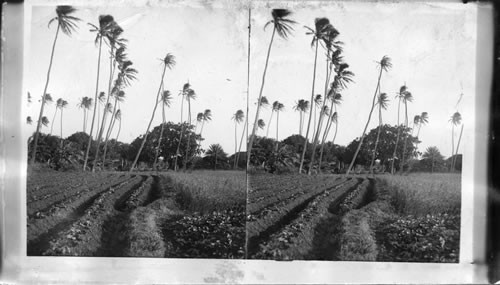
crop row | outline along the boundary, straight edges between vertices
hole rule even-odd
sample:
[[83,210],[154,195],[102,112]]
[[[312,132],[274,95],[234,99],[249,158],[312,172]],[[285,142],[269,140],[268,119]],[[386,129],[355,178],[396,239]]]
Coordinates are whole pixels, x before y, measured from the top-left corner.
[[114,176],[106,179],[96,179],[89,181],[85,181],[79,186],[72,188],[71,187],[67,188],[61,186],[62,190],[58,191],[42,200],[32,202],[28,202],[27,206],[28,216],[30,217],[41,218],[45,216],[50,215],[49,213],[53,212],[62,207],[66,204],[72,200],[76,199],[80,196],[85,195],[85,193],[90,192],[94,189],[101,189],[106,188],[121,181],[123,181],[123,177]]
[[303,195],[291,200],[287,200],[277,204],[270,209],[262,216],[257,219],[251,215],[247,215],[247,233],[249,241],[258,240],[259,236],[263,236],[265,232],[269,232],[274,228],[279,226],[284,219],[300,209],[301,207],[306,205],[311,199],[325,191],[331,189],[338,189],[342,184],[347,183],[343,180],[341,180],[329,185],[317,185],[311,189],[305,189],[306,191]]
[[296,218],[268,238],[264,243],[260,244],[260,248],[253,258],[264,259],[283,259],[287,260],[294,259],[306,259],[311,258],[311,252],[313,251],[314,241],[318,232],[317,228],[328,213],[335,210],[335,206],[347,195],[353,192],[353,188],[360,183],[356,180],[351,180],[341,185],[339,185],[318,195],[308,204],[306,208],[299,213]]
[[85,212],[83,216],[72,224],[69,228],[61,233],[54,239],[50,241],[49,249],[44,252],[43,255],[58,255],[81,256],[91,256],[101,245],[103,225],[115,212],[113,207],[117,200],[127,195],[142,183],[143,179],[139,176],[131,180],[126,181],[115,187],[110,188],[109,191],[104,192],[99,195]]
[[141,186],[135,189],[125,202],[122,210],[130,210],[138,207],[144,204],[147,200],[151,190],[153,181],[153,177],[152,176],[148,176],[145,182],[141,184]]
[[133,178],[130,177],[123,177],[115,181],[106,181],[98,187],[92,188],[87,191],[71,196],[41,212],[37,212],[33,217],[29,217],[27,225],[28,225],[27,236],[28,234],[28,241],[33,241],[59,224],[62,223],[72,216],[78,216],[80,211],[81,211],[93,202],[93,200],[97,198],[99,194],[113,188],[123,184]]
[[366,198],[369,192],[370,180],[366,179],[354,189],[354,190],[350,192],[340,205],[340,209],[341,213],[345,213],[352,209],[355,209],[361,205],[362,205]]

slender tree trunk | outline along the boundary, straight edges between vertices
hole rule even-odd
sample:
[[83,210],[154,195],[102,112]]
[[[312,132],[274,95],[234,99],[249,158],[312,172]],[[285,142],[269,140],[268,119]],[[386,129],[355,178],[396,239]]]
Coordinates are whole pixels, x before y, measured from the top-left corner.
[[[189,132],[187,141],[186,152],[186,156],[185,154],[183,169],[186,170],[189,156],[190,146],[190,140],[192,132]],[[191,126],[191,122],[192,118],[191,117],[190,98],[188,97],[187,96],[188,110],[188,126]],[[203,125],[202,126],[203,128]]]
[[[382,117],[381,106],[379,103],[379,126],[378,130],[375,144],[372,156],[372,158],[370,166],[370,173],[373,174],[373,167],[376,156],[379,140],[382,127]],[[379,94],[380,96],[380,91]]]
[[299,135],[302,136],[302,128],[303,122],[302,124],[303,120],[303,116],[302,111],[299,111]]
[[279,111],[277,111],[277,118],[276,122],[277,120],[276,127],[276,145],[275,149],[277,152],[278,148],[279,142],[278,136],[279,137]]
[[99,103],[98,102],[98,93],[100,69],[101,52],[102,44],[102,37],[101,35],[99,42],[99,49],[98,58],[97,73],[96,86],[95,93],[94,110],[92,119],[91,126],[88,143],[85,156],[83,168],[84,172],[86,170],[92,139],[92,135],[95,121],[96,111],[98,108]]
[[86,129],[88,121],[88,116],[89,110],[86,110],[85,113],[85,127],[83,128],[85,128],[84,132],[86,133]]
[[[331,126],[333,123],[331,116],[329,116],[325,128],[325,132],[324,132],[321,144],[319,162],[320,167],[323,164],[322,163],[323,155],[325,143],[330,131],[331,127]],[[334,103],[332,99],[330,109],[331,111],[334,106]],[[335,113],[337,109],[335,104]],[[335,132],[335,137],[336,135],[336,130]],[[321,168],[320,168],[320,172],[321,172]],[[333,143],[332,146],[333,148]]]
[[174,162],[174,171],[177,171],[178,169],[178,157],[180,154],[180,147],[182,140],[184,132],[183,111],[184,93],[181,98],[181,131],[179,140],[178,145],[176,150],[176,154]]
[[273,115],[274,111],[273,109],[268,123],[266,135],[267,138],[269,135],[269,131]]
[[[260,103],[265,83],[265,79],[269,60],[272,45],[276,30],[274,27],[273,31],[269,45],[267,53],[265,65],[263,73],[261,86],[257,103],[257,107],[256,114],[252,131],[248,145],[247,150],[247,169],[249,166],[250,162],[251,152],[256,133],[258,120],[260,111]],[[248,112],[247,115],[248,117]]]
[[[406,156],[406,152],[408,135],[405,135],[403,151],[401,165],[400,167],[400,171],[402,172],[404,171]],[[407,105],[407,101],[405,101],[405,132],[408,127],[408,120]]]
[[[162,123],[160,131],[160,136],[158,140],[158,143],[155,154],[155,159],[153,165],[153,169],[156,169],[157,160],[159,155],[159,150],[161,146],[161,143],[164,129],[165,121],[165,106],[162,101]],[[165,160],[165,157],[164,158]]]
[[391,174],[394,174],[394,166],[397,153],[397,149],[399,141],[401,128],[400,123],[400,106],[401,100],[399,97],[398,106],[398,111],[397,122],[397,126],[398,130],[397,135],[395,146],[391,163]]
[[118,103],[118,96],[115,96],[115,99],[113,108],[113,112],[112,112],[110,121],[106,134],[105,138],[103,155],[102,164],[105,165],[106,155],[107,151],[107,147],[109,138],[111,135],[112,129],[114,125],[115,119],[116,121],[115,115]]
[[462,124],[461,129],[459,136],[458,143],[457,141],[457,146],[455,150],[455,154],[454,158],[455,156],[453,167],[453,169],[455,169],[456,163],[456,161],[458,157],[458,152],[461,140],[461,139],[463,132],[464,124]]
[[[248,116],[246,116],[244,127],[240,141],[239,145],[237,158],[236,162],[236,166],[238,166],[240,157],[241,149],[243,141],[244,136],[245,138],[245,133],[247,130],[248,120]],[[248,134],[247,135],[248,137]]]
[[315,84],[316,70],[317,60],[318,42],[316,41],[315,55],[314,64],[313,74],[312,85],[311,100],[310,111],[307,129],[303,147],[303,151],[301,156],[301,160],[299,170],[299,175],[300,173],[301,175],[304,162],[307,145],[308,136],[309,134],[312,116],[314,101],[314,90]]
[[118,142],[118,138],[121,130],[121,120],[119,120],[119,127],[117,135],[115,140]]
[[235,127],[234,131],[235,139],[235,147],[234,158],[233,169],[236,169],[237,161],[237,146],[238,148],[237,139],[237,121],[235,117]]
[[49,82],[50,80],[50,76],[53,60],[55,49],[56,44],[60,27],[59,25],[58,25],[53,43],[52,48],[50,60],[46,78],[46,81],[44,89],[42,96],[42,102],[41,106],[35,134],[32,152],[31,163],[35,163],[36,155],[37,148],[38,144],[40,129],[41,129],[43,113],[46,101],[45,99]]
[[372,115],[375,104],[376,96],[378,89],[379,91],[381,75],[383,70],[381,66],[377,84],[377,86],[373,97],[372,104],[368,119],[363,131],[361,138],[356,151],[352,160],[347,170],[346,176],[347,175],[348,176],[354,164],[358,154],[361,148],[365,135],[367,129],[370,122],[371,116]]
[[63,137],[62,133],[64,132],[62,132],[63,126],[63,110],[61,107],[60,118],[60,130],[61,146],[62,146]]
[[158,105],[160,93],[163,86],[164,77],[167,65],[165,63],[164,66],[163,71],[162,73],[160,85],[157,94],[155,102],[155,105],[149,122],[142,142],[138,152],[130,169],[131,173],[134,169],[137,163],[139,157],[141,153],[147,139],[149,130],[151,126],[152,121],[153,121],[156,110]]
[[53,116],[53,121],[52,119],[51,126],[50,135],[52,135],[54,122],[55,120],[58,108],[57,105],[55,111],[55,112]]
[[84,108],[83,110],[83,131],[85,134],[86,130],[86,120],[85,122],[86,112]]
[[[106,125],[106,121],[108,113],[107,111],[107,107],[111,97],[112,96],[111,91],[112,82],[116,65],[114,64],[113,55],[114,48],[112,44],[111,46],[110,51],[110,66],[109,64],[110,69],[110,73],[108,83],[108,93],[103,114],[102,120],[97,139],[96,150],[96,154],[94,158],[94,162],[93,164],[92,171],[95,172],[95,167],[97,163],[99,156],[99,149],[102,137],[104,133]],[[104,163],[105,159],[103,159],[103,165],[104,167]],[[111,121],[110,124],[111,126]]]
[[454,155],[455,150],[454,147],[454,125],[452,122],[452,151],[451,156],[450,167],[449,171],[452,172],[453,170],[453,169]]

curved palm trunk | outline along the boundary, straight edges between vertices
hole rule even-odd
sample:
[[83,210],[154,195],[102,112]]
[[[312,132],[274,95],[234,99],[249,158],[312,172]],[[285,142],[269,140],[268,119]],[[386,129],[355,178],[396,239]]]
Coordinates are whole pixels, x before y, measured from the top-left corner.
[[400,107],[401,99],[399,99],[398,104],[398,110],[397,123],[398,129],[396,141],[392,158],[391,165],[391,174],[394,174],[394,167],[397,151],[398,143],[399,143],[401,127],[400,124]]
[[[239,145],[237,158],[236,161],[236,167],[238,166],[241,150],[242,145],[243,141],[244,136],[245,138],[245,133],[247,129],[248,119],[248,115],[245,120],[244,128],[242,132],[242,134]],[[247,135],[248,137],[248,134]]]
[[[405,166],[406,154],[407,143],[408,135],[405,135],[403,151],[401,164],[400,169],[401,172],[403,172]],[[405,131],[408,127],[408,118],[407,107],[407,103],[405,100]]]
[[121,129],[121,120],[119,120],[119,127],[115,141],[116,140],[118,143],[118,139]]
[[54,114],[53,119],[51,123],[51,126],[50,135],[52,135],[54,122],[55,120],[58,108],[57,106]]
[[174,163],[174,170],[177,171],[178,169],[178,157],[180,154],[180,147],[182,140],[184,132],[183,115],[183,109],[184,95],[182,95],[181,104],[181,131],[179,140],[178,145],[176,151],[176,155]]
[[267,129],[266,136],[267,138],[269,135],[269,131],[272,119],[274,112],[274,111],[273,109],[268,123]]
[[253,145],[257,129],[257,124],[259,116],[260,110],[260,103],[265,83],[265,79],[268,66],[269,59],[272,45],[276,30],[274,27],[273,31],[269,45],[267,53],[265,65],[263,73],[261,86],[257,103],[257,107],[256,114],[250,139],[247,149],[247,168],[249,167],[250,163],[251,152]]
[[96,89],[95,90],[94,110],[92,119],[91,126],[88,143],[85,156],[83,168],[84,172],[86,170],[92,139],[92,135],[95,121],[96,111],[98,108],[99,103],[98,102],[98,91],[99,83],[100,67],[101,55],[102,41],[102,37],[100,37],[99,44],[98,62],[97,69]]
[[302,111],[299,111],[299,135],[302,136],[302,130],[303,120],[303,116]]
[[85,134],[86,130],[86,121],[85,116],[86,118],[86,112],[84,108],[83,111],[83,131]]
[[[326,68],[326,73],[325,88],[324,92],[323,109],[325,105],[326,107],[326,100],[328,88],[328,85],[330,81],[331,75],[331,70],[333,66],[333,64],[329,64],[329,58],[330,52],[328,49],[327,53]],[[331,116],[328,116],[327,121],[325,125],[325,129],[322,136],[321,143],[320,153],[319,166],[318,171],[321,172],[321,166],[323,153],[325,138],[326,140],[327,132],[329,131],[329,127],[331,119]],[[313,155],[312,159],[314,159],[316,145],[313,148]],[[330,112],[332,109],[332,107],[330,107]],[[331,105],[332,106],[333,104],[333,99]],[[318,135],[318,139],[319,141],[319,133]],[[318,128],[319,132],[320,128]],[[318,141],[315,143],[317,144]],[[321,117],[321,112],[320,115]]]
[[60,118],[60,134],[61,142],[61,146],[62,148],[63,141],[63,137],[62,133],[64,132],[62,132],[63,126],[63,110],[61,107]]
[[85,113],[85,117],[86,115],[85,120],[85,128],[84,132],[86,133],[86,129],[88,121],[88,116],[89,110],[86,110]]
[[165,107],[163,103],[162,104],[162,123],[160,131],[160,136],[158,140],[158,143],[155,154],[155,159],[153,164],[153,168],[154,170],[156,169],[157,161],[159,154],[159,150],[161,146],[161,143],[163,135],[164,128],[165,122]]
[[[187,141],[186,152],[185,156],[184,161],[183,169],[186,170],[189,156],[190,146],[190,140],[192,132],[189,132]],[[188,104],[188,126],[191,126],[191,119],[192,121],[191,114],[190,103],[190,99],[188,96],[187,100]],[[202,123],[202,127],[203,129],[203,125]]]
[[454,156],[455,149],[454,144],[454,125],[452,122],[452,149],[450,165],[450,170],[448,171],[452,172],[453,170]]
[[[331,127],[332,123],[333,125],[333,119],[332,121],[331,116],[329,116],[326,124],[325,131],[323,135],[321,144],[319,162],[320,167],[322,164],[323,155],[325,142],[326,142],[326,138],[328,137]],[[332,99],[330,109],[331,111],[334,106],[334,103]],[[332,143],[332,147],[336,136],[337,130],[337,125],[335,131],[335,136]],[[337,112],[336,105],[335,106],[335,112]],[[321,173],[321,168],[319,170]]]
[[458,157],[458,152],[461,140],[461,139],[463,132],[464,124],[462,124],[461,129],[459,136],[458,143],[457,141],[457,146],[455,150],[455,155],[452,157],[454,158],[453,160],[453,164],[452,168],[454,172],[454,169],[455,171],[456,161]]
[[237,139],[237,121],[235,118],[235,127],[234,131],[235,139],[235,149],[234,158],[233,169],[236,169],[237,161],[237,146],[238,148]]
[[275,149],[277,152],[278,148],[279,142],[278,136],[279,138],[279,111],[277,111],[277,118],[276,122],[277,120],[276,127],[276,145]]
[[353,158],[347,170],[346,176],[348,176],[354,164],[361,147],[364,139],[365,137],[366,131],[371,119],[372,114],[375,106],[376,95],[378,90],[379,90],[380,84],[381,75],[383,70],[381,66],[377,84],[377,86],[372,100],[372,104],[368,119],[363,131],[361,138]]
[[32,165],[35,162],[38,142],[39,138],[40,129],[41,129],[43,113],[46,101],[45,102],[45,97],[50,79],[50,75],[52,66],[56,43],[57,42],[58,34],[60,29],[60,25],[58,25],[53,43],[47,74],[46,81],[44,89],[42,96],[42,102],[41,106],[35,134],[34,139],[32,154],[31,161]]
[[[94,173],[95,169],[95,166],[97,163],[99,156],[99,149],[102,137],[104,133],[104,130],[106,126],[106,121],[108,113],[106,109],[110,100],[111,94],[112,79],[113,79],[116,66],[116,62],[114,62],[113,57],[114,46],[112,45],[111,44],[110,55],[110,74],[108,84],[108,94],[103,115],[101,124],[99,132],[97,139],[96,150],[96,154],[94,158],[94,161],[92,170]],[[104,161],[105,159],[103,157],[103,167],[104,165]],[[112,122],[111,121],[113,120],[110,120],[110,127]],[[116,109],[116,106],[114,106],[114,109]],[[109,133],[109,129],[108,127],[108,132],[106,133]]]
[[153,121],[156,110],[158,105],[160,93],[163,86],[164,77],[167,65],[165,63],[164,66],[163,71],[162,73],[160,85],[158,90],[154,108],[149,122],[142,142],[139,150],[129,171],[132,172],[134,169],[137,163],[139,157],[141,153],[147,139],[148,133],[151,126],[152,121]]
[[116,119],[115,116],[116,110],[117,108],[118,96],[115,96],[115,100],[113,108],[113,112],[111,113],[111,117],[109,125],[106,133],[104,145],[103,157],[102,161],[103,167],[105,164],[106,156],[107,152],[107,148],[108,142],[110,136]]
[[316,70],[317,60],[318,42],[316,41],[315,55],[314,62],[314,63],[312,86],[310,112],[308,123],[308,128],[307,126],[306,134],[303,147],[303,151],[301,156],[301,160],[299,170],[299,174],[302,173],[303,164],[304,162],[307,145],[307,142],[310,129],[311,121],[313,114],[312,115],[313,110],[314,100],[314,90],[315,84]]
[[[382,126],[382,117],[381,106],[379,103],[379,126],[378,130],[375,144],[372,156],[372,158],[370,166],[370,173],[373,174],[373,167],[377,151],[378,145],[379,140]],[[380,91],[379,94],[380,96]]]

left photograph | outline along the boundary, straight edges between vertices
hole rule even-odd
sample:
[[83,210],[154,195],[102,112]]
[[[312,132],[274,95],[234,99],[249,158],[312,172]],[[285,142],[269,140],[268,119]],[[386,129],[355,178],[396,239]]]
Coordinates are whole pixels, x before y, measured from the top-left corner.
[[218,6],[210,4],[177,3],[158,7],[147,6],[133,7],[33,6],[25,51],[24,86],[26,124],[23,129],[27,142],[28,159],[26,196],[27,208],[27,256],[90,256],[113,257],[204,258],[238,259],[245,258],[246,166],[247,109],[248,9]]

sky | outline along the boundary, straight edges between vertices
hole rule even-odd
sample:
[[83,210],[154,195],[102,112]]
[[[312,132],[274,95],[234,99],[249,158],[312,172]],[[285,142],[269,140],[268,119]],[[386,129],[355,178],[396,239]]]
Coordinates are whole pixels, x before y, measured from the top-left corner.
[[[383,123],[397,124],[397,102],[394,98],[400,87],[405,83],[415,99],[408,106],[409,121],[422,112],[429,112],[429,123],[421,128],[419,150],[436,145],[444,156],[451,155],[451,125],[448,120],[456,110],[462,114],[465,130],[461,147],[467,147],[467,139],[474,127],[476,12],[474,5],[406,3],[326,2],[252,2],[251,18],[249,107],[250,111],[250,129],[255,116],[255,103],[258,97],[267,50],[273,26],[263,27],[271,18],[272,8],[288,8],[294,13],[289,17],[297,22],[291,35],[287,40],[276,37],[272,46],[263,94],[271,103],[277,100],[286,106],[279,118],[279,140],[298,133],[299,114],[292,108],[299,99],[310,100],[314,59],[314,49],[310,47],[311,37],[303,26],[314,27],[314,18],[327,17],[340,33],[338,39],[344,42],[344,60],[354,74],[354,82],[341,92],[343,100],[338,109],[339,127],[336,144],[346,145],[361,134],[367,119],[378,76],[377,62],[385,55],[391,57],[393,67],[381,77],[381,91],[389,94],[390,106],[383,113]],[[165,74],[165,88],[172,92],[175,101],[167,111],[167,121],[180,122],[181,97],[177,95],[183,84],[189,81],[198,96],[191,106],[193,119],[198,112],[210,109],[213,114],[213,120],[204,126],[202,148],[207,149],[210,144],[219,143],[228,154],[234,153],[234,122],[230,119],[237,109],[247,110],[247,82],[248,10],[242,5],[225,6],[211,2],[172,2],[159,6],[95,6],[91,7],[75,6],[78,10],[74,15],[82,19],[77,32],[71,37],[59,35],[48,91],[56,101],[60,96],[70,103],[64,114],[63,138],[83,129],[83,112],[76,106],[82,96],[94,97],[95,91],[98,48],[93,44],[94,37],[86,23],[97,23],[98,15],[111,14],[124,30],[123,37],[128,40],[127,55],[138,71],[137,80],[125,89],[126,99],[122,105],[122,129],[119,140],[130,142],[145,131],[151,115],[160,81],[162,67],[160,59],[170,52],[176,57],[176,65]],[[24,115],[37,119],[53,40],[56,26],[47,27],[47,23],[55,14],[55,6],[34,6],[31,12],[31,23],[25,66],[25,96],[29,90],[34,101],[26,106]],[[325,64],[324,52],[320,49],[314,94],[324,94]],[[103,51],[99,91],[107,91],[109,76],[109,59]],[[267,124],[271,113],[271,107],[261,111],[261,117]],[[47,107],[45,115],[51,120],[55,110],[55,103]],[[276,120],[274,115],[269,136],[275,137]],[[157,112],[152,127],[161,123],[161,112]],[[59,121],[56,117],[53,132],[59,136]],[[376,127],[379,121],[373,116],[368,129]],[[36,127],[26,125],[25,132],[30,135]],[[243,127],[241,123],[238,127],[238,143]],[[257,133],[264,136],[268,126]],[[333,139],[333,131],[328,139]]]

